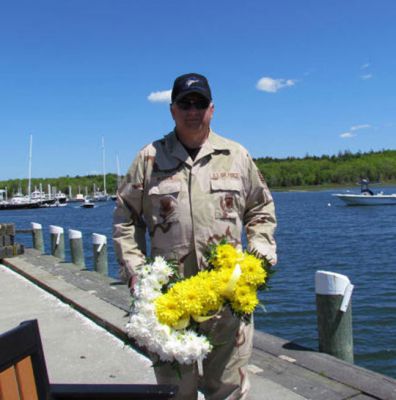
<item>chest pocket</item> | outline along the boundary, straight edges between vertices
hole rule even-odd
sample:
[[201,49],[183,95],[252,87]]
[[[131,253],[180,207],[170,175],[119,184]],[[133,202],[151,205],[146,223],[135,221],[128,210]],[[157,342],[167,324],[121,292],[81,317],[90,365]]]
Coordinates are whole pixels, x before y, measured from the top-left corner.
[[239,217],[240,201],[242,185],[240,180],[234,179],[211,179],[210,183],[211,193],[213,194],[215,205],[215,219],[235,219]]
[[181,187],[181,181],[176,181],[164,180],[153,186],[149,189],[148,193],[151,204],[152,212],[152,217],[154,225],[177,221],[179,212],[178,208],[178,200]]

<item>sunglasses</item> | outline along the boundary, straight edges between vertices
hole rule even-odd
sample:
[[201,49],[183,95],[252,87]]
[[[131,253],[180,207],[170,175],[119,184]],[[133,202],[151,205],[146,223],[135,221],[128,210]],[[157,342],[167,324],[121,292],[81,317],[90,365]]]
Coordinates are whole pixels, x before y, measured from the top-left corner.
[[200,100],[194,100],[196,101],[190,100],[191,101],[185,100],[181,100],[176,102],[177,106],[182,110],[186,110],[185,111],[189,110],[193,107],[198,110],[204,110],[208,108],[210,103],[208,100],[204,99]]

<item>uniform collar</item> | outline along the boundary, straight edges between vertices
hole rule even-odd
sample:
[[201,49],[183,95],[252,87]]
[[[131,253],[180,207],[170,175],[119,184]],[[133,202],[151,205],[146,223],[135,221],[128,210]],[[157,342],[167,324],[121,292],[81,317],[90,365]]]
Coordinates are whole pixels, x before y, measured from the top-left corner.
[[220,151],[228,150],[230,148],[226,144],[224,140],[214,132],[210,130],[208,137],[204,144],[202,146],[194,162],[192,161],[183,145],[181,143],[177,138],[175,130],[165,136],[166,146],[170,154],[174,157],[186,163],[191,166],[200,159],[206,156],[214,153]]

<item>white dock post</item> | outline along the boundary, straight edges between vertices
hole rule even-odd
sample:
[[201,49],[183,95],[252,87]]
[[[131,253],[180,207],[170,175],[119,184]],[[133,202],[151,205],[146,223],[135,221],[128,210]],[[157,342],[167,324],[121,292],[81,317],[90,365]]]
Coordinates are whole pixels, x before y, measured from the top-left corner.
[[58,226],[50,225],[49,227],[51,239],[51,254],[56,257],[60,258],[61,260],[65,260],[65,253],[64,234],[64,230],[63,228]]
[[94,233],[92,234],[93,248],[94,270],[104,275],[108,276],[108,271],[107,248],[107,237],[104,235]]
[[41,254],[44,254],[45,250],[44,248],[44,244],[42,226],[41,224],[33,222],[31,222],[32,233],[33,247],[35,249],[41,252]]
[[76,265],[81,267],[85,267],[85,264],[83,246],[82,234],[80,231],[69,229],[68,232],[70,247],[72,263],[76,264]]
[[319,351],[329,354],[348,362],[353,363],[354,359],[353,348],[352,319],[352,313],[351,298],[353,286],[347,276],[336,273],[325,271],[317,271],[315,275],[315,283],[318,331],[319,335]]

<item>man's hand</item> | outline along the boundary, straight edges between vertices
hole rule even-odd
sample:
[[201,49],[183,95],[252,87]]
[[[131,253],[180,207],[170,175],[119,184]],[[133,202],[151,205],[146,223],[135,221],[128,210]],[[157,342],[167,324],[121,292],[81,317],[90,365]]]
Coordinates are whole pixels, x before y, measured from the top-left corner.
[[137,275],[132,275],[128,281],[128,286],[131,294],[133,295],[134,293],[134,288],[138,279]]

